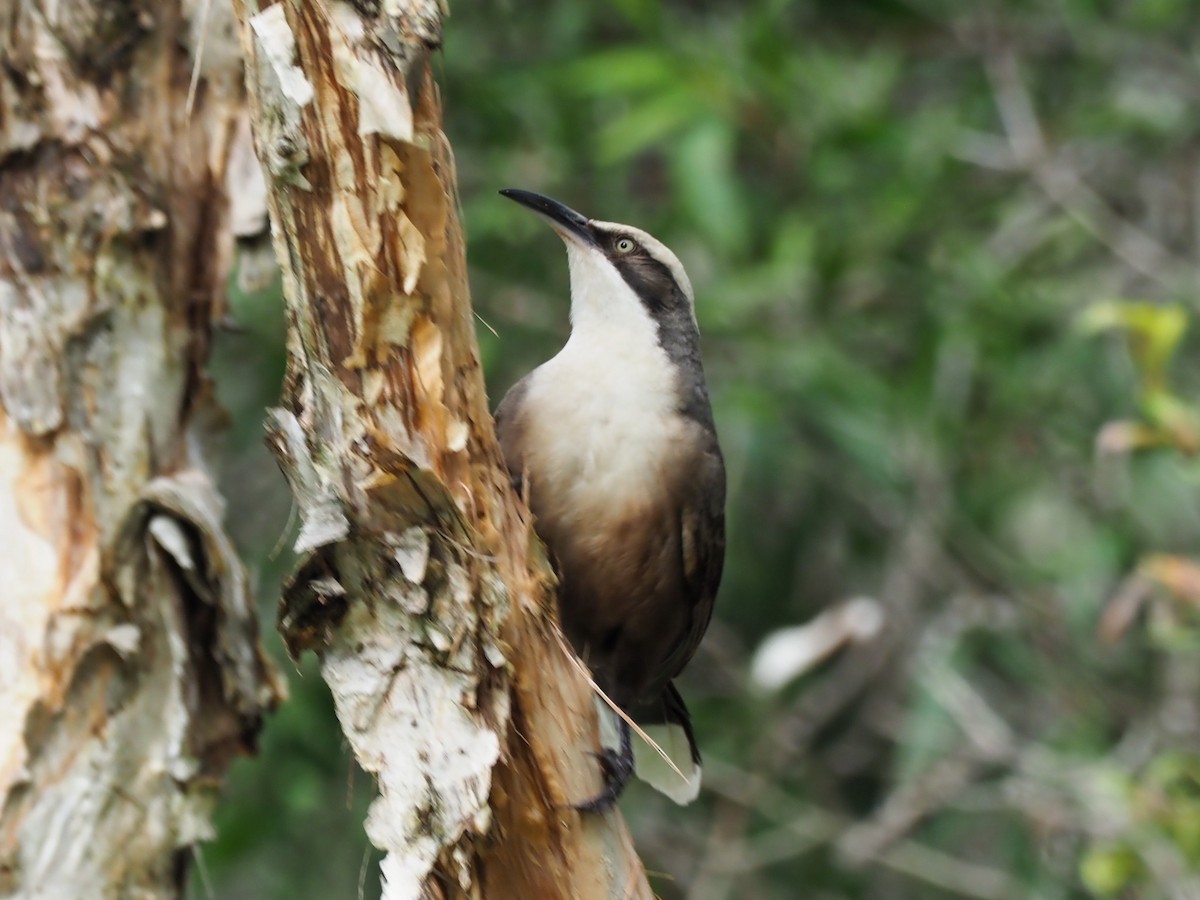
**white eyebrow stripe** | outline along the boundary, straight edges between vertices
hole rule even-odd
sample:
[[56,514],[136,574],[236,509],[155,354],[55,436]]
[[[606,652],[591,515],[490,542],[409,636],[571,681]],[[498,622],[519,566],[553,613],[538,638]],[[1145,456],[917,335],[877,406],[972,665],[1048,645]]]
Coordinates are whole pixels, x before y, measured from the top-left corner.
[[623,224],[592,220],[591,224],[601,229],[627,234],[636,240],[653,258],[667,267],[676,282],[684,292],[690,305],[694,308],[695,300],[692,285],[681,263],[671,250],[655,238],[642,230]]

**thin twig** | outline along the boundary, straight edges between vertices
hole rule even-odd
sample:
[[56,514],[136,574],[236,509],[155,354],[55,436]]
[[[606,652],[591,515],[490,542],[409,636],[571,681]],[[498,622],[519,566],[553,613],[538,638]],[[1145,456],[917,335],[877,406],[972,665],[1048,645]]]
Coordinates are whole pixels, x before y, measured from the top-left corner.
[[985,56],[984,62],[995,100],[1015,162],[1028,172],[1046,196],[1079,225],[1138,273],[1168,288],[1174,287],[1164,271],[1190,270],[1190,266],[1175,255],[1151,235],[1115,213],[1101,197],[1062,159],[1053,154],[1046,140],[1030,96],[1021,78],[1017,59],[1010,48],[1002,47]]
[[207,900],[215,900],[215,893],[206,864],[205,864],[201,845],[197,843],[192,845],[192,852],[201,885]]
[[289,491],[290,499],[290,503],[287,517],[283,527],[275,543],[272,547],[268,554],[268,560],[275,561],[279,554],[286,545],[299,511],[297,502],[294,494]]
[[680,778],[686,782],[687,778],[677,767],[671,759],[659,745],[654,741],[597,685],[588,669],[566,643],[560,629],[555,628],[555,636],[559,646],[570,661],[583,675],[591,687],[596,693],[631,729],[635,733],[655,751]]
[[850,826],[836,843],[838,851],[854,865],[860,865],[867,860],[881,857],[888,848],[895,846],[925,818],[942,807],[971,783],[980,770],[979,764],[963,756],[950,756],[941,760],[912,781],[901,785],[891,792],[869,820]]
[[186,117],[190,120],[193,111],[195,99],[209,26],[209,18],[211,10],[211,0],[204,0],[204,6],[199,20],[200,30],[196,48],[196,54],[192,69],[185,106]]
[[[831,842],[852,827],[854,820],[791,798],[768,779],[738,769],[721,761],[710,761],[709,768],[713,775],[710,784],[714,792],[737,803],[753,802],[755,812],[779,824],[779,828],[756,839],[757,845],[742,841],[740,849],[726,854],[735,870],[743,874],[800,855],[821,844]],[[978,900],[1014,900],[1022,895],[1017,883],[1005,872],[955,858],[911,839],[905,839],[888,846],[876,846],[862,861],[876,864],[920,881]]]

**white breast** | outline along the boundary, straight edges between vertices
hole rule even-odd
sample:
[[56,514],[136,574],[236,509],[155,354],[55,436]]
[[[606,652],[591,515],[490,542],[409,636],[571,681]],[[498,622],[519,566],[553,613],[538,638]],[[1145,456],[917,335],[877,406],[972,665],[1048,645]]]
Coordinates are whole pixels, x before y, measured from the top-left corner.
[[674,379],[668,358],[655,341],[640,341],[618,330],[596,329],[580,335],[578,329],[560,353],[534,372],[525,408],[536,413],[526,422],[529,429],[526,463],[543,496],[555,499],[575,517],[629,509],[629,505],[653,496],[678,435]]

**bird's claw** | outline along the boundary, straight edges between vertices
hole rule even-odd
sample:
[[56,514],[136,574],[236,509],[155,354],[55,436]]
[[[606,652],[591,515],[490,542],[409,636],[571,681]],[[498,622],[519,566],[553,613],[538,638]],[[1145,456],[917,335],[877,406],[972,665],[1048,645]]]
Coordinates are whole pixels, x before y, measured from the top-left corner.
[[602,751],[591,753],[600,764],[604,785],[600,793],[586,801],[573,805],[578,812],[601,813],[612,807],[619,798],[632,777],[634,764],[629,727],[622,721],[621,728],[621,746],[619,750],[605,747]]

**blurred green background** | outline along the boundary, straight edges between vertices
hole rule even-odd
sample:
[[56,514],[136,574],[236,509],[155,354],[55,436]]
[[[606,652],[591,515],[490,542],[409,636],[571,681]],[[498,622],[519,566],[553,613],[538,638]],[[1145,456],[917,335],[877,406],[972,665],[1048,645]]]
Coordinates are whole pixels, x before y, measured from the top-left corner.
[[[730,471],[729,554],[715,621],[683,684],[706,756],[705,793],[683,810],[635,785],[622,804],[662,898],[1194,898],[1200,896],[1200,569],[1193,560],[1200,528],[1195,328],[1200,217],[1200,5],[1191,0],[744,0],[452,3],[438,70],[460,177],[476,310],[491,398],[556,350],[567,333],[567,274],[561,243],[535,218],[495,194],[503,186],[545,191],[591,216],[643,226],[678,251],[694,281],[710,385]],[[292,697],[267,724],[260,757],[238,763],[192,884],[192,897],[276,899],[377,897],[378,877],[361,825],[371,786],[351,765],[311,657],[298,669],[287,662]],[[263,408],[276,400],[283,361],[283,318],[277,287],[233,299],[243,333],[222,336],[213,366],[232,424],[221,469],[233,531],[257,579],[268,645],[284,660],[273,623],[290,502],[260,437]],[[883,614],[883,628],[770,690],[750,677],[756,651],[769,634],[841,608],[853,597]]]

